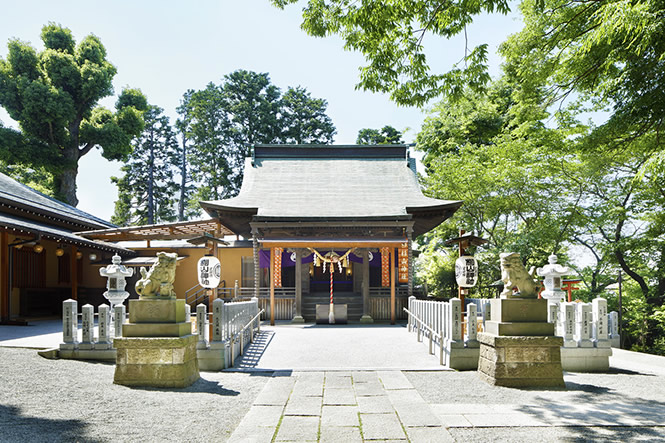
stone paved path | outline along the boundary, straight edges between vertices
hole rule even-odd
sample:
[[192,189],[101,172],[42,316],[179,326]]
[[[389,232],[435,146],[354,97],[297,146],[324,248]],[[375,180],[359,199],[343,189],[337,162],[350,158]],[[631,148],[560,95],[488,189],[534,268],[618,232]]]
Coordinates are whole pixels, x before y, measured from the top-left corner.
[[358,371],[348,372],[324,371],[320,372],[276,372],[255,400],[249,411],[231,436],[229,442],[306,442],[344,442],[385,441],[441,442],[453,441],[440,418],[435,415],[429,406],[401,371]]

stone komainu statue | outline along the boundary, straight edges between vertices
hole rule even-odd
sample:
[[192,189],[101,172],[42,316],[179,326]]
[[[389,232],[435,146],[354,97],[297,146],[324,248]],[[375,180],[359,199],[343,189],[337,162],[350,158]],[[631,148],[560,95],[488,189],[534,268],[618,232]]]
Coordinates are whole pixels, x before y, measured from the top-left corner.
[[138,280],[135,286],[136,291],[140,296],[140,298],[176,298],[176,296],[173,285],[175,278],[175,274],[177,259],[177,253],[171,253],[159,252],[157,255],[157,260],[147,272],[144,266],[140,270],[142,278]]
[[504,289],[501,294],[501,298],[536,298],[542,286],[539,280],[535,279],[533,275],[534,268],[529,272],[527,272],[521,261],[519,253],[500,253],[500,259],[501,275],[504,285]]

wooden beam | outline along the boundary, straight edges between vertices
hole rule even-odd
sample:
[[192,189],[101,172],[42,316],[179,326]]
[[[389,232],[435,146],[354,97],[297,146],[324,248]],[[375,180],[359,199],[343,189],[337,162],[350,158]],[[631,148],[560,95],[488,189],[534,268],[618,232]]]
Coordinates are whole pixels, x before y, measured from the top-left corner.
[[275,325],[274,305],[275,283],[274,279],[275,263],[275,249],[271,247],[270,252],[270,277],[269,275],[270,281],[270,321],[271,327]]
[[393,326],[396,322],[396,299],[395,282],[396,278],[395,253],[395,248],[390,248],[390,256],[389,260],[391,272],[390,290],[391,302],[390,300],[391,312],[391,323]]
[[78,277],[77,254],[77,249],[75,245],[71,245],[70,251],[70,272],[71,294],[71,298],[74,300],[78,300]]
[[9,320],[10,316],[9,307],[10,288],[9,287],[9,249],[8,232],[4,230],[0,232],[0,320]]
[[398,239],[390,241],[328,241],[308,240],[299,241],[285,240],[265,240],[259,240],[263,246],[273,248],[279,247],[282,248],[305,248],[309,247],[314,248],[378,248],[385,247],[394,248],[404,243],[404,239]]

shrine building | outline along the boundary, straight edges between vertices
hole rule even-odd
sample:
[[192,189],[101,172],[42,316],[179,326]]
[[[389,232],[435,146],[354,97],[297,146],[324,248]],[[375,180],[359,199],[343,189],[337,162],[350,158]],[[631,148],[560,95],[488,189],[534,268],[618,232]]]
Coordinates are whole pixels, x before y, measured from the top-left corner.
[[[453,215],[463,202],[439,200],[423,196],[418,183],[414,159],[409,158],[407,145],[385,145],[371,146],[255,145],[252,157],[246,159],[243,182],[238,196],[225,200],[200,202],[201,206],[222,225],[252,242],[254,296],[261,297],[262,286],[270,289],[270,319],[274,322],[276,307],[275,292],[277,288],[293,287],[293,321],[313,320],[315,304],[327,304],[332,290],[336,303],[347,303],[349,319],[371,322],[377,316],[395,323],[413,290],[413,259],[411,243],[414,237],[429,231]],[[330,265],[336,268],[330,280]]]
[[[334,303],[347,305],[349,322],[394,321],[405,318],[402,309],[414,292],[412,240],[450,218],[463,202],[425,198],[418,184],[415,165],[406,145],[256,145],[244,166],[244,179],[238,196],[224,200],[200,202],[211,219],[143,226],[118,227],[10,181],[0,202],[2,253],[1,274],[3,319],[40,314],[39,305],[45,313],[57,311],[65,297],[95,304],[103,303],[104,279],[99,277],[99,267],[109,264],[112,254],[120,254],[125,265],[136,268],[150,265],[159,251],[178,253],[175,292],[193,307],[220,297],[228,301],[257,297],[269,320],[314,321],[316,305],[329,304],[332,290]],[[214,255],[221,261],[221,284],[213,290],[199,286],[196,267],[201,256]],[[138,297],[133,289],[137,274],[126,284],[132,298]]]

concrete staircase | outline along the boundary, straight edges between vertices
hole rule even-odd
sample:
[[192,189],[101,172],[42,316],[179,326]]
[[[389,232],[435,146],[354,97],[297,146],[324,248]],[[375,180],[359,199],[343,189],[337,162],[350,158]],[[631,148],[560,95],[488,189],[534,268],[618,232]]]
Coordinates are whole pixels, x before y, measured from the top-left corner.
[[[361,316],[363,311],[362,298],[361,294],[356,294],[352,292],[335,292],[333,300],[335,304],[347,304],[348,318],[349,322],[359,322]],[[302,295],[302,310],[305,321],[313,323],[316,319],[315,309],[317,304],[322,304],[329,305],[330,299],[329,293],[311,293]]]

